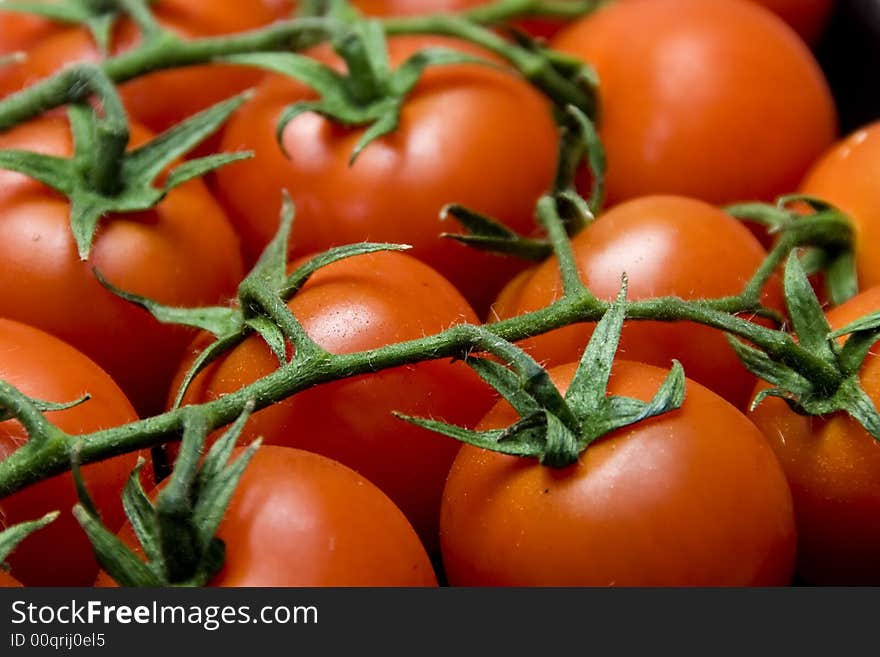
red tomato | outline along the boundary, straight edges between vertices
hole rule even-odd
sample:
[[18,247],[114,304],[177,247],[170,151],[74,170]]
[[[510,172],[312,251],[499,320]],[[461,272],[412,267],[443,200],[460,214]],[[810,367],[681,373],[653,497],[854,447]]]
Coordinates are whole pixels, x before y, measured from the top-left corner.
[[[402,513],[381,491],[361,475],[337,462],[309,452],[279,447],[262,447],[254,456],[243,476],[218,531],[218,536],[226,545],[226,566],[208,585],[218,587],[436,587],[437,581],[431,563],[415,532]],[[129,546],[136,545],[134,533],[129,524],[119,534]],[[113,582],[103,571],[96,582],[96,586],[115,586]]]
[[[796,539],[791,497],[780,467],[766,441],[745,416],[715,394],[689,380],[686,400],[680,411],[612,433],[587,449],[575,466],[555,471],[536,462],[464,446],[454,464],[443,497],[441,532],[443,558],[450,584],[462,586],[760,586],[789,584],[794,563]],[[650,400],[668,372],[646,365],[619,361],[612,375],[609,393]],[[504,428],[519,419],[506,401],[496,406],[480,424],[481,429]],[[577,367],[570,364],[550,371],[556,385],[568,386]]]
[[64,29],[64,25],[36,15],[5,11],[0,14],[0,55],[5,55],[26,50],[48,36]]
[[[880,444],[854,420],[841,412],[824,418],[794,414],[783,400],[769,398],[751,414],[751,418],[764,433],[776,452],[789,480],[794,500],[799,534],[798,573],[806,583],[821,585],[880,585],[880,561],[876,558],[880,547]],[[880,310],[880,288],[874,287],[828,313],[828,321],[834,329],[840,328],[869,313]],[[863,387],[875,404],[880,404],[880,358],[870,354],[859,372]]]
[[[393,411],[473,426],[493,403],[493,392],[463,363],[430,361],[315,387],[258,413],[249,422],[243,440],[249,441],[261,435],[267,443],[315,451],[350,466],[378,485],[404,511],[430,549],[435,545],[441,491],[447,474],[459,446],[457,442],[413,426],[391,416]],[[333,354],[351,353],[423,337],[462,322],[477,322],[476,316],[458,292],[435,272],[411,257],[393,252],[355,257],[327,267],[314,276],[289,305],[314,340]],[[201,374],[190,389],[185,402],[196,403],[233,392],[276,370],[279,364],[261,339],[254,336]]]
[[608,197],[610,204],[648,194],[682,194],[715,203],[771,199],[794,190],[809,166],[835,138],[836,126],[835,108],[824,75],[806,46],[794,33],[766,11],[742,0],[632,0],[609,6],[567,28],[553,42],[553,47],[577,56],[594,65],[599,75],[603,102],[600,130],[608,155]]
[[[92,271],[95,267],[118,288],[174,306],[192,307],[219,303],[234,293],[243,272],[236,238],[222,210],[200,181],[189,183],[172,192],[154,211],[104,218],[88,262],[80,261],[69,222],[70,204],[38,182],[15,173],[0,171],[0,284],[0,315],[39,327],[59,337],[86,353],[111,374],[143,414],[162,409],[171,379],[183,353],[194,334],[191,330],[159,324],[145,311],[116,297],[102,286]],[[38,119],[0,135],[0,148],[21,148],[64,157],[72,155],[72,141],[67,120],[58,117]],[[149,138],[145,130],[134,125],[133,143],[138,146]]]
[[[32,398],[53,402],[72,402],[90,393],[90,400],[72,409],[48,413],[47,417],[55,426],[72,435],[86,434],[137,420],[134,410],[122,392],[106,373],[84,355],[65,343],[39,330],[5,319],[0,319],[0,379],[14,386]],[[0,500],[0,529],[37,518],[55,509],[63,513],[56,521],[29,536],[8,558],[13,575],[25,585],[84,586],[93,582],[97,567],[89,541],[70,511],[78,500],[71,475],[65,474],[46,480]],[[121,526],[124,518],[120,496],[124,485],[137,460],[137,455],[133,454],[83,467],[84,479],[107,525],[112,528]],[[16,420],[0,422],[0,461],[14,452],[28,439],[25,430]]]
[[[635,300],[664,296],[676,296],[687,299],[716,298],[740,294],[766,255],[756,238],[744,226],[721,211],[700,201],[677,197],[648,197],[627,202],[607,212],[575,237],[572,243],[582,280],[597,297],[610,300],[618,295],[623,272],[629,276],[628,298]],[[718,330],[688,323],[630,322],[624,328],[620,347],[624,357],[668,368],[673,358],[680,360],[689,376],[744,409],[755,382]],[[515,280],[493,309],[501,320],[543,308],[561,297],[562,287],[555,257],[540,266],[528,280]],[[591,336],[594,324],[577,324],[523,342],[522,346],[539,361],[558,365],[579,360]],[[779,281],[774,277],[765,292],[764,304],[781,310],[783,303]]]
[[[122,86],[123,99],[131,115],[154,131],[163,131],[187,117],[256,84],[264,76],[260,71],[243,67],[197,66],[149,75]],[[208,0],[160,0],[151,5],[154,14],[163,26],[181,36],[189,38],[218,35],[256,28],[285,16],[291,7],[286,0],[226,0],[219,2]],[[89,31],[81,27],[71,27],[34,40],[29,46],[27,59],[20,63],[0,68],[0,97],[19,90],[73,62],[98,62],[102,57]],[[122,20],[114,33],[112,53],[117,54],[133,48],[141,36],[130,21]]]
[[[456,285],[478,310],[484,309],[503,284],[523,266],[520,261],[473,251],[438,235],[457,230],[453,222],[441,223],[439,215],[443,206],[454,201],[499,218],[519,232],[534,232],[534,204],[553,182],[557,132],[546,101],[526,83],[511,74],[480,65],[439,66],[429,70],[405,104],[397,132],[371,144],[350,167],[349,158],[364,129],[345,129],[315,114],[303,114],[285,128],[282,152],[275,137],[280,112],[292,103],[312,97],[306,88],[288,79],[273,78],[260,88],[255,98],[231,119],[223,139],[223,150],[245,148],[257,152],[254,160],[226,168],[216,175],[216,190],[230,212],[242,237],[246,258],[253,260],[277,231],[282,189],[289,189],[298,208],[293,240],[294,256],[326,249],[331,246],[365,240],[413,244],[413,255],[434,267]],[[409,37],[390,40],[391,61],[397,64],[416,51],[428,47],[447,47],[487,56],[484,52],[449,38]]]
[[880,187],[875,173],[880,167],[880,121],[857,131],[828,151],[811,169],[801,187],[803,193],[820,197],[839,207],[851,217],[856,228],[857,236],[856,251],[859,280],[863,288],[880,285],[880,230]]

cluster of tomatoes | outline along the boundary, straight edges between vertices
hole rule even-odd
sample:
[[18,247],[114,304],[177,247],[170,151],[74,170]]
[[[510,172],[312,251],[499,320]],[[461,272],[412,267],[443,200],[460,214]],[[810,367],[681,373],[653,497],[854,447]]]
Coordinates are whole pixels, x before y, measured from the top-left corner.
[[[395,418],[394,412],[484,429],[510,426],[519,417],[463,362],[429,361],[321,385],[255,413],[240,441],[265,441],[244,474],[217,535],[226,543],[226,564],[211,583],[220,586],[432,586],[442,579],[453,585],[785,585],[791,583],[880,583],[880,445],[848,416],[812,417],[795,414],[782,400],[770,400],[748,414],[758,384],[718,330],[693,324],[629,321],[625,326],[609,392],[649,401],[675,358],[690,378],[682,409],[607,435],[565,470],[469,447]],[[434,334],[456,324],[507,319],[546,307],[563,294],[556,259],[538,265],[469,248],[439,235],[458,230],[440,211],[453,202],[496,218],[520,234],[536,236],[535,203],[553,185],[560,134],[549,101],[491,53],[448,36],[389,37],[391,67],[426,47],[445,47],[496,61],[429,67],[405,103],[397,130],[350,158],[365,129],[340,126],[316,113],[303,113],[276,135],[279,115],[293,103],[315,100],[315,91],[291,78],[227,63],[150,73],[119,86],[135,147],[198,111],[253,86],[255,92],[203,151],[252,151],[255,156],[175,189],[151,211],[103,218],[88,262],[80,260],[70,225],[70,202],[41,183],[11,171],[0,173],[0,378],[34,399],[64,402],[90,395],[88,402],[46,416],[68,434],[88,434],[163,412],[208,338],[166,323],[111,293],[95,276],[96,269],[115,287],[169,306],[192,307],[225,304],[278,229],[284,189],[296,204],[291,263],[338,245],[367,241],[409,244],[412,250],[355,256],[319,270],[288,305],[313,340],[332,354],[353,353]],[[880,231],[880,127],[866,127],[839,144],[833,98],[810,49],[834,7],[832,0],[616,0],[576,22],[529,20],[515,25],[595,67],[600,83],[600,134],[608,156],[607,210],[571,241],[582,280],[597,297],[613,299],[626,272],[630,298],[723,298],[739,294],[766,257],[766,241],[720,209],[723,204],[803,192],[838,205],[855,223],[861,295],[827,314],[835,329],[880,307],[880,261],[873,252]],[[69,511],[78,498],[70,475],[62,474],[0,500],[0,523],[9,526],[59,508],[62,517],[25,540],[7,561],[16,580],[27,585],[92,585],[99,571],[91,546]],[[26,53],[0,67],[0,97],[6,97],[74,62],[103,58],[89,30],[23,14],[0,14],[0,51]],[[270,24],[294,10],[289,0],[156,0],[151,9],[161,26],[185,38],[229,34]],[[277,370],[279,361],[260,336],[252,336],[201,372],[185,392],[185,405],[219,399]],[[594,329],[579,323],[520,343],[565,389]],[[0,147],[71,158],[75,149],[67,114],[51,112],[0,134]],[[139,456],[132,454],[87,466],[82,473],[109,529],[125,523],[120,493]],[[351,3],[369,16],[389,16],[463,10],[485,4],[482,0],[359,0]],[[0,421],[0,459],[20,448],[27,436],[21,423]],[[113,32],[111,55],[136,47],[140,32],[123,18]],[[861,382],[875,402],[880,401],[880,360],[867,358]],[[763,291],[763,305],[785,313],[781,281],[774,276]],[[328,46],[307,53],[332,67],[344,66]]]

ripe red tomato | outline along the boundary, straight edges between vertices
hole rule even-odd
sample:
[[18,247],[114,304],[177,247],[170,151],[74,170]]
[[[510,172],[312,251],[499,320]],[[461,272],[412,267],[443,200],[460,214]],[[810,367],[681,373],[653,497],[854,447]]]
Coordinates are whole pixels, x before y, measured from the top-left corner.
[[[254,160],[228,167],[216,175],[216,191],[229,210],[243,241],[246,258],[254,259],[277,231],[282,189],[289,189],[298,208],[293,239],[294,256],[322,250],[331,246],[365,240],[413,244],[413,254],[445,275],[479,311],[485,308],[503,284],[523,266],[520,261],[473,251],[438,235],[458,230],[453,222],[441,223],[439,215],[443,206],[454,201],[499,218],[516,230],[527,234],[534,230],[534,204],[553,182],[557,133],[547,102],[527,84],[511,74],[480,65],[457,65],[430,68],[405,104],[397,132],[371,144],[350,167],[349,157],[365,130],[343,128],[315,114],[302,114],[284,129],[282,152],[276,139],[277,119],[285,106],[312,97],[304,86],[276,76],[261,86],[255,98],[231,119],[223,138],[223,148],[255,150]],[[449,47],[488,57],[483,51],[454,40],[428,37],[403,37],[390,40],[391,62],[399,64],[415,51],[429,47]]]
[[835,108],[824,76],[805,44],[794,33],[766,11],[742,0],[632,0],[609,6],[567,28],[551,43],[555,48],[575,55],[594,65],[601,81],[602,106],[600,130],[608,155],[608,201],[613,203],[648,194],[682,194],[715,203],[771,199],[794,190],[809,166],[834,139],[836,130]]
[[811,169],[801,187],[803,193],[820,197],[839,207],[850,216],[854,223],[857,235],[856,248],[858,275],[863,288],[880,285],[880,252],[877,247],[880,242],[880,194],[875,173],[880,165],[880,121],[857,131],[830,149]]
[[[619,292],[623,272],[629,276],[628,298],[635,300],[664,296],[678,296],[685,299],[716,298],[740,294],[766,255],[756,238],[743,225],[716,208],[702,202],[679,197],[647,197],[622,204],[605,213],[573,239],[572,244],[583,282],[597,297],[612,300]],[[718,330],[689,323],[630,322],[625,325],[620,348],[624,357],[668,368],[673,358],[680,360],[689,376],[744,409],[755,382]],[[514,280],[493,308],[495,316],[504,319],[548,306],[563,295],[557,261],[554,257],[536,269],[530,278]],[[555,365],[578,361],[592,334],[593,324],[577,324],[522,342],[522,346],[539,361]],[[779,280],[773,277],[765,290],[764,304],[780,310],[783,304]]]
[[[393,411],[473,426],[494,402],[492,391],[463,363],[430,361],[315,387],[253,415],[242,440],[251,440],[261,435],[267,443],[315,451],[350,466],[378,485],[406,514],[430,550],[435,544],[441,492],[449,467],[459,447],[457,442],[403,422],[392,416]],[[423,337],[462,322],[477,322],[476,316],[458,292],[433,270],[413,258],[395,252],[354,257],[327,267],[314,276],[289,305],[314,341],[333,354],[350,353]],[[254,336],[202,373],[191,386],[185,401],[193,404],[233,392],[276,370],[279,364],[261,339]]]
[[[90,260],[80,261],[69,221],[70,203],[38,182],[15,173],[0,171],[0,290],[0,315],[34,325],[59,337],[86,353],[111,374],[142,414],[150,413],[163,408],[170,383],[184,350],[195,334],[190,330],[160,324],[145,311],[113,295],[101,285],[92,270],[96,267],[110,282],[120,288],[174,306],[215,305],[234,293],[242,274],[238,242],[221,208],[198,180],[173,190],[154,211],[105,218],[94,242]],[[21,148],[64,157],[72,155],[72,140],[66,119],[57,117],[34,120],[0,135],[0,148]],[[133,145],[143,144],[149,137],[145,130],[134,125]]]
[[[679,411],[612,433],[587,449],[576,465],[555,471],[536,462],[464,446],[454,464],[443,497],[441,532],[443,558],[450,584],[468,586],[593,586],[784,585],[790,582],[794,563],[796,539],[791,497],[782,471],[766,441],[745,416],[715,394],[689,380],[686,401]],[[609,392],[648,401],[668,373],[647,365],[622,361],[616,362]],[[504,428],[519,419],[506,401],[492,410],[480,424],[481,429]],[[564,389],[570,382],[576,368],[570,364],[550,371],[552,379]]]
[[[131,115],[154,131],[163,131],[187,117],[258,83],[263,76],[259,70],[230,66],[197,66],[149,75],[125,84],[121,90],[126,107]],[[164,27],[181,36],[188,38],[219,35],[260,27],[286,15],[291,7],[286,0],[227,0],[220,2],[209,0],[160,0],[152,4],[153,13]],[[0,97],[19,90],[73,62],[97,62],[103,58],[88,29],[72,27],[42,34],[27,46],[28,56],[25,61],[0,68]],[[141,36],[129,20],[121,20],[114,33],[112,53],[119,54],[135,46]]]
[[0,55],[5,55],[17,52],[23,52],[48,36],[64,29],[63,24],[34,15],[5,11],[0,13]]
[[[219,587],[436,587],[437,581],[431,563],[415,532],[401,511],[371,482],[342,464],[316,454],[289,448],[264,446],[254,456],[243,476],[218,531],[218,537],[226,544],[226,565],[208,585]],[[135,546],[134,531],[127,524],[120,535],[128,545]],[[115,586],[113,582],[103,571],[97,581],[96,586]]]
[[[122,392],[106,373],[84,355],[56,338],[34,328],[0,318],[0,379],[14,386],[32,398],[58,403],[71,402],[90,394],[90,400],[72,409],[46,414],[52,423],[69,434],[79,435],[124,424],[137,419],[134,411]],[[85,586],[93,581],[97,568],[90,544],[70,511],[78,499],[71,475],[66,474],[51,478],[0,500],[0,529],[37,518],[56,509],[63,514],[54,522],[29,536],[8,558],[13,575],[25,585]],[[120,497],[124,485],[137,460],[137,455],[132,454],[84,467],[83,476],[108,526],[118,527],[125,521]],[[0,461],[14,452],[28,439],[24,428],[15,419],[0,423]]]
[[[825,417],[816,417],[794,414],[783,400],[769,398],[751,414],[751,418],[764,433],[774,449],[788,477],[794,500],[799,535],[798,556],[798,573],[805,582],[818,585],[877,585],[880,581],[880,561],[876,558],[880,547],[880,444],[849,416],[841,413]],[[880,288],[874,287],[826,314],[833,329],[838,329],[867,314],[880,310]],[[869,355],[859,373],[863,387],[875,404],[880,404],[880,357]]]

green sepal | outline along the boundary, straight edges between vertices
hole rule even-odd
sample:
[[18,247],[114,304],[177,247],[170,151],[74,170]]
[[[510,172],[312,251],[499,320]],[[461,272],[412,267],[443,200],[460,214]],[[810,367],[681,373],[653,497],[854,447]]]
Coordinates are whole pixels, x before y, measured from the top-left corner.
[[196,408],[187,416],[180,455],[171,478],[154,503],[149,500],[140,483],[141,460],[129,480],[123,495],[124,508],[147,561],[142,559],[103,526],[96,513],[85,504],[76,505],[75,515],[89,536],[102,567],[122,586],[204,586],[223,568],[226,548],[216,535],[237,486],[260,441],[253,442],[234,462],[228,462],[255,404],[249,401],[241,415],[201,460],[202,449],[208,433],[207,419]]
[[[125,113],[120,107],[101,118],[91,106],[77,104],[71,105],[68,112],[75,143],[75,154],[70,160],[12,150],[0,151],[0,168],[16,171],[34,178],[67,196],[71,203],[71,227],[81,259],[87,260],[101,220],[109,214],[141,212],[155,207],[171,190],[196,176],[251,155],[248,154],[222,154],[184,163],[170,172],[161,187],[153,186],[167,168],[217,130],[250,95],[242,94],[199,113],[174,127],[138,149],[124,153],[128,135],[124,120],[117,115]],[[101,166],[115,168],[113,189],[99,191],[93,176]],[[118,98],[107,97],[104,103],[118,104]],[[98,144],[115,151],[108,154]],[[96,80],[106,81],[96,72]]]
[[[268,287],[273,292],[278,291],[285,284],[289,242],[295,218],[295,207],[289,194],[285,189],[283,196],[279,226],[274,237],[266,247],[252,270],[244,280],[239,288],[241,297],[241,291],[251,285],[260,285]],[[245,303],[245,314],[248,310]]]
[[824,269],[824,282],[832,304],[836,306],[848,301],[859,293],[859,287],[855,253],[851,251],[843,251],[831,257]]
[[[358,156],[370,143],[392,132],[397,128],[401,111],[406,98],[416,85],[427,67],[432,66],[473,63],[495,67],[498,65],[481,58],[444,48],[432,48],[421,51],[412,56],[394,72],[379,63],[385,59],[377,55],[376,35],[369,31],[359,34],[349,33],[341,42],[347,50],[342,54],[348,57],[349,75],[342,74],[312,58],[292,53],[259,53],[227,57],[222,60],[234,64],[258,67],[296,79],[313,89],[319,95],[317,100],[300,102],[290,106],[280,116],[276,135],[279,142],[287,125],[301,114],[314,112],[347,127],[368,127],[351,153],[350,164],[354,163]],[[354,47],[358,42],[366,45],[358,50]],[[369,75],[357,75],[358,70]],[[363,61],[355,61],[356,57],[361,57]],[[386,49],[382,41],[382,53]]]
[[241,332],[243,324],[240,311],[227,307],[210,307],[190,309],[167,306],[136,294],[124,291],[110,283],[97,269],[93,269],[95,276],[104,287],[117,296],[146,310],[158,321],[165,324],[185,326],[209,332],[218,337]]
[[796,253],[792,253],[789,257],[784,274],[784,286],[787,308],[794,330],[802,347],[824,359],[833,359],[835,355],[827,336],[832,332],[823,310]]
[[288,300],[293,297],[317,271],[337,262],[362,255],[388,251],[393,252],[404,252],[412,249],[411,245],[384,243],[374,243],[365,242],[332,248],[318,255],[311,258],[290,273],[280,291],[281,299]]
[[532,262],[542,262],[553,254],[552,245],[543,240],[528,238],[520,235],[500,222],[488,216],[458,205],[448,205],[441,211],[441,221],[451,217],[466,229],[468,233],[442,233],[441,237],[454,240],[475,249],[503,255],[508,255]]
[[173,408],[176,409],[180,407],[187,392],[195,378],[207,367],[223,355],[237,346],[248,336],[243,332],[236,332],[220,338],[200,352],[186,373],[176,393]]
[[245,320],[245,324],[259,335],[268,346],[279,362],[281,366],[285,365],[288,361],[287,352],[287,343],[284,334],[280,328],[268,318],[263,316],[254,316]]
[[[565,108],[560,145],[559,161],[554,188],[554,196],[569,207],[560,210],[571,233],[577,232],[601,212],[605,199],[607,164],[606,152],[594,122],[579,108],[570,105]],[[582,198],[576,188],[577,176],[581,166],[585,161],[591,174],[591,189],[589,201]]]
[[539,459],[540,464],[556,468],[564,468],[574,464],[577,460],[581,451],[579,437],[575,432],[552,413],[548,411],[545,412],[546,424],[544,431],[545,445]]
[[769,234],[778,233],[792,222],[791,212],[773,205],[755,202],[730,205],[723,209],[726,213],[736,219],[758,224],[766,228]]
[[17,546],[33,533],[42,529],[56,520],[60,514],[57,510],[44,515],[41,519],[22,523],[7,528],[0,533],[0,568],[7,570],[5,561],[11,553],[15,550]]
[[[62,411],[68,410],[76,407],[88,402],[91,398],[91,394],[85,394],[84,396],[74,401],[63,403],[57,403],[34,399],[28,399],[37,410],[43,413]],[[10,410],[0,405],[0,423],[14,418],[15,416]]]
[[159,576],[115,535],[106,529],[98,518],[93,515],[82,506],[78,504],[73,509],[73,514],[87,535],[92,545],[97,559],[102,568],[121,587],[146,587],[155,588],[163,584]]
[[859,372],[865,360],[873,347],[880,338],[880,312],[874,312],[853,322],[842,328],[829,334],[830,341],[847,335],[851,336],[845,342],[840,354],[840,361],[843,371],[847,375],[854,375]]
[[[750,372],[760,379],[789,392],[790,395],[799,396],[804,396],[812,394],[813,386],[810,381],[793,369],[773,360],[762,351],[746,344],[737,338],[727,335],[728,342],[746,368]],[[753,404],[753,409],[758,405]]]
[[472,369],[507,401],[521,417],[527,417],[542,410],[535,398],[524,389],[521,379],[508,368],[495,361],[483,358],[468,358],[464,361]]

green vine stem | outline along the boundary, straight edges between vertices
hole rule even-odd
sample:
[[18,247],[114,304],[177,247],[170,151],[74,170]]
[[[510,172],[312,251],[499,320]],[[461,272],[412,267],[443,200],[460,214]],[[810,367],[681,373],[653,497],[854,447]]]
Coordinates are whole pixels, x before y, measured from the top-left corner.
[[[346,23],[330,17],[305,17],[276,22],[264,28],[227,36],[184,40],[148,21],[142,2],[129,0],[123,5],[138,21],[146,36],[138,47],[102,62],[98,67],[111,82],[120,84],[152,72],[203,64],[238,55],[278,51],[298,51],[333,39],[351,29]],[[595,91],[580,81],[573,81],[556,66],[553,58],[517,45],[467,18],[439,14],[409,19],[389,19],[383,22],[387,34],[440,34],[461,38],[482,46],[506,59],[528,79],[544,90],[561,106],[573,104],[592,116],[595,111]],[[78,66],[60,72],[0,101],[0,130],[4,130],[65,104],[84,100],[91,92],[81,84],[88,72]],[[516,17],[523,12],[530,13],[541,11],[545,3],[502,0],[484,8],[484,19],[498,21]],[[559,3],[547,3],[550,13],[557,13]]]
[[[199,407],[210,430],[231,424],[253,400],[257,411],[317,385],[423,361],[447,358],[462,359],[487,348],[487,335],[512,343],[576,323],[600,321],[611,308],[611,302],[595,298],[578,280],[568,238],[553,198],[545,197],[539,204],[539,219],[547,228],[568,283],[563,297],[548,307],[529,314],[485,326],[460,325],[428,337],[356,353],[336,355],[307,346],[309,341],[283,303],[277,303],[264,293],[251,289],[247,292],[256,305],[286,327],[287,337],[306,347],[272,374],[240,390]],[[178,438],[192,409],[185,407],[127,425],[80,436],[66,436],[46,422],[36,409],[24,404],[25,418],[32,428],[32,436],[52,432],[52,440],[33,440],[0,463],[0,498],[70,468],[72,450],[78,445],[78,459],[85,464],[159,445]],[[840,374],[835,368],[800,345],[790,334],[762,326],[736,315],[740,312],[752,312],[751,303],[743,302],[741,309],[731,307],[731,300],[723,300],[724,309],[716,309],[714,300],[686,301],[675,297],[626,302],[626,319],[672,322],[689,321],[711,326],[760,347],[771,357],[794,368],[822,388],[833,389],[840,384]],[[0,408],[21,407],[24,397],[0,385]]]

